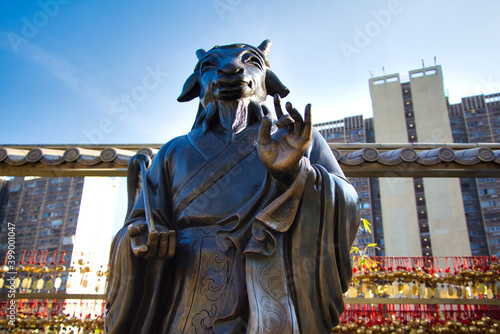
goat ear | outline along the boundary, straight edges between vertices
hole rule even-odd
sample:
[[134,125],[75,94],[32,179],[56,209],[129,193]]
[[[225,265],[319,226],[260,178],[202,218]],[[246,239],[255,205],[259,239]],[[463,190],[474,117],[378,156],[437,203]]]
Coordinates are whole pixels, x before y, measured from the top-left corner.
[[280,97],[283,98],[288,95],[290,91],[289,90],[270,69],[266,69],[266,75],[265,82],[267,93],[268,95],[273,96],[278,93]]
[[195,98],[200,96],[201,90],[199,82],[199,71],[195,71],[194,73],[190,75],[184,84],[182,91],[180,95],[177,99],[178,102],[187,102]]

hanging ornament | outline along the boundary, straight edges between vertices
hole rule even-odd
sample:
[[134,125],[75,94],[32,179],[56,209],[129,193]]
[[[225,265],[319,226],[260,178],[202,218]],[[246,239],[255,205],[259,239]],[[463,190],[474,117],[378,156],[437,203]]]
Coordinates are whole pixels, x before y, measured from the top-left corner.
[[72,278],[71,280],[72,275],[69,275],[69,276],[66,282],[66,289],[67,289],[71,288],[72,284]]
[[41,276],[37,281],[36,286],[36,290],[42,290],[44,286],[45,282],[43,278]]
[[61,277],[57,277],[54,282],[54,287],[57,291],[61,286],[62,281]]
[[54,277],[50,276],[48,280],[46,281],[45,286],[46,290],[48,291],[52,290],[53,286],[54,288],[54,283],[52,279]]
[[[493,299],[495,294],[493,293],[493,289],[489,287],[488,287],[487,291],[486,295],[487,293],[487,298],[489,299]],[[493,286],[495,286],[494,284]]]
[[36,290],[37,290],[37,282],[38,282],[37,278],[33,276],[30,280],[32,281],[30,283],[32,284],[29,285],[33,291]]
[[21,287],[23,288],[21,289],[27,289],[31,284],[31,277],[25,277],[22,281]]
[[454,290],[452,286],[450,284],[448,287],[448,298],[453,298],[454,294]]

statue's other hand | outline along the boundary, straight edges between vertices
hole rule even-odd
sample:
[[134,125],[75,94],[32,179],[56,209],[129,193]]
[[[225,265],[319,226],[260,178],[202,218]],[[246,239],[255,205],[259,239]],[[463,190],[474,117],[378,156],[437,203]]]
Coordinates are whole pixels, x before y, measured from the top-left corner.
[[287,114],[283,114],[281,105],[280,96],[274,95],[274,103],[278,121],[275,125],[282,131],[278,131],[271,137],[271,131],[272,121],[267,117],[263,118],[259,132],[258,147],[258,151],[261,162],[273,177],[285,183],[290,183],[299,169],[300,161],[304,154],[311,140],[312,132],[311,105],[309,103],[305,108],[305,117],[303,119],[299,112],[288,102],[286,105]]
[[138,257],[142,258],[163,260],[172,258],[175,252],[176,233],[172,230],[170,230],[160,225],[156,225],[156,230],[149,233],[147,225],[144,221],[138,221],[130,224],[128,227],[128,232],[130,239],[132,252]]

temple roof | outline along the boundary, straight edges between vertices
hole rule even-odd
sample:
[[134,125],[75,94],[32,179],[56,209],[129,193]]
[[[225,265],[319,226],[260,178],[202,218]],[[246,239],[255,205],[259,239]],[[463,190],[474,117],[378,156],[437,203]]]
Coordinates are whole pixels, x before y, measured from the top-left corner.
[[[438,144],[412,143],[408,144],[360,143],[338,144],[329,144],[345,175],[353,177],[500,177],[500,144],[487,143],[467,144]],[[136,144],[118,145],[8,145],[0,146],[0,176],[125,176],[129,159],[137,153],[143,153],[153,158],[160,148],[162,144],[150,144],[144,145]]]

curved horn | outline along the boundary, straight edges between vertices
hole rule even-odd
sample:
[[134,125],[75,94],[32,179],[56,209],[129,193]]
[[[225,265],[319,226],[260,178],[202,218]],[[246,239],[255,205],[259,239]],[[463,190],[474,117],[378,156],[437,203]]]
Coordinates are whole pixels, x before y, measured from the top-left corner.
[[269,39],[265,39],[258,47],[258,49],[262,51],[267,58],[267,56],[268,54],[272,45],[272,43]]
[[199,61],[200,60],[203,58],[203,57],[207,52],[203,49],[199,49],[196,51],[196,55]]

